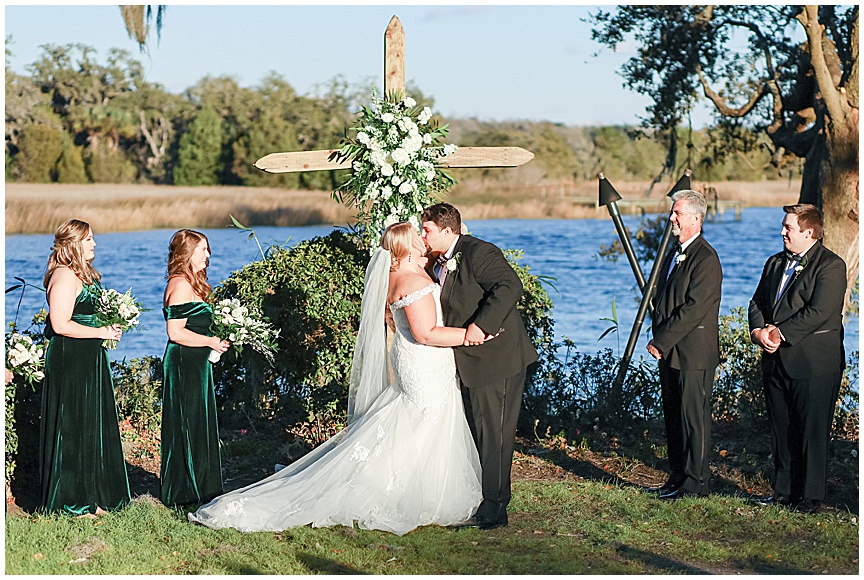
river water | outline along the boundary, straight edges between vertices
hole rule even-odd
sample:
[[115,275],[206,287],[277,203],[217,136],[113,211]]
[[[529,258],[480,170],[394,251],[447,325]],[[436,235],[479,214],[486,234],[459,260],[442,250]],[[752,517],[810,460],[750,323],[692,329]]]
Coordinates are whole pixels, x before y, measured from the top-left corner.
[[[555,278],[554,289],[547,287],[554,304],[553,316],[558,340],[566,336],[573,340],[580,351],[593,353],[605,347],[622,353],[639,306],[634,275],[623,255],[616,264],[596,258],[600,244],[609,244],[617,237],[611,218],[576,220],[495,220],[468,222],[472,234],[502,247],[525,250],[523,263],[531,267],[531,273]],[[149,311],[142,314],[142,330],[126,333],[111,356],[113,360],[163,354],[167,338],[161,308],[168,245],[173,229],[116,233],[94,232],[97,245],[94,265],[103,274],[103,287],[125,291],[130,289]],[[736,307],[747,307],[767,257],[783,248],[779,228],[784,214],[780,208],[746,208],[739,222],[728,212],[725,221],[704,224],[704,236],[717,250],[724,270],[721,315]],[[6,288],[16,283],[16,276],[40,287],[54,235],[6,235],[5,276]],[[208,236],[213,253],[208,274],[214,286],[248,262],[261,258],[257,245],[244,233],[232,228],[202,231]],[[254,229],[263,246],[275,243],[290,245],[331,232],[332,226],[262,227]],[[6,294],[4,318],[7,323],[18,315],[19,325],[26,328],[33,314],[46,304],[44,292],[28,287],[18,310],[19,290]],[[850,316],[846,324],[846,353],[859,349],[859,318]],[[621,336],[611,333],[598,342],[598,338],[611,324],[601,318],[611,318],[613,297],[616,301]],[[643,329],[635,356],[645,355],[646,336]],[[626,216],[625,223],[634,233],[640,219]],[[650,272],[650,265],[643,267],[646,280]]]

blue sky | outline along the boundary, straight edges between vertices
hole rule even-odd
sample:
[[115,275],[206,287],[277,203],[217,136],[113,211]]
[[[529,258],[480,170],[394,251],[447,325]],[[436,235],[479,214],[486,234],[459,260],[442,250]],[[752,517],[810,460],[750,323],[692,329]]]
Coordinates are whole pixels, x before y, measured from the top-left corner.
[[[136,45],[126,34],[117,4],[67,6],[5,6],[5,37],[12,36],[7,64],[19,74],[41,54],[40,44],[84,43],[95,48],[102,63],[110,47],[125,48],[143,63],[148,81],[160,83],[168,90],[178,94],[205,76],[232,76],[243,86],[256,86],[270,70],[279,74],[301,94],[310,94],[316,85],[341,74],[348,82],[382,86],[384,32],[391,17],[397,14],[406,32],[406,77],[436,99],[436,110],[446,117],[475,117],[482,120],[545,120],[574,125],[637,124],[650,99],[626,89],[617,71],[630,54],[627,45],[616,54],[590,40],[590,25],[583,21],[597,7],[580,5],[521,6],[517,5],[373,5],[304,6],[300,5],[168,5],[160,42],[151,41],[149,55],[139,53]],[[710,117],[705,109],[694,113],[694,125],[703,125]]]

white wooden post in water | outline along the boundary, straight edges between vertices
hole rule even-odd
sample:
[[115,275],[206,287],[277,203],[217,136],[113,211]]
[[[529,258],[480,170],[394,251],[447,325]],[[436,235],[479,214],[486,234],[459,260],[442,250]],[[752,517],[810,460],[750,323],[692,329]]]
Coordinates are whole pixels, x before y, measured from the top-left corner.
[[[280,173],[346,169],[352,167],[348,159],[337,159],[339,148],[327,150],[274,153],[259,159],[254,165],[257,169],[270,173]],[[459,147],[457,151],[439,160],[440,165],[452,168],[514,167],[522,165],[534,158],[534,154],[522,148],[516,147]],[[405,94],[405,37],[404,30],[398,18],[394,14],[385,32],[385,60],[384,83],[385,95],[395,91]]]

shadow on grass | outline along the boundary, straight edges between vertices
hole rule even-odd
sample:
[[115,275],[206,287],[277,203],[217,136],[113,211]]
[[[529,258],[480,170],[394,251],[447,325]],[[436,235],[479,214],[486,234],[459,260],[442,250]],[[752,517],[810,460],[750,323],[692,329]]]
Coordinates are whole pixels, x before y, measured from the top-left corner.
[[127,462],[126,466],[131,495],[133,499],[137,497],[149,494],[155,498],[159,498],[160,494],[160,485],[159,478],[154,474],[142,468]]
[[645,567],[651,569],[645,571],[649,573],[682,574],[712,574],[710,572],[688,565],[654,553],[640,550],[624,544],[617,546],[617,552],[628,559],[642,563]]
[[331,574],[367,574],[367,573],[345,565],[335,561],[308,554],[302,553],[297,555],[297,559],[308,569],[310,573]]

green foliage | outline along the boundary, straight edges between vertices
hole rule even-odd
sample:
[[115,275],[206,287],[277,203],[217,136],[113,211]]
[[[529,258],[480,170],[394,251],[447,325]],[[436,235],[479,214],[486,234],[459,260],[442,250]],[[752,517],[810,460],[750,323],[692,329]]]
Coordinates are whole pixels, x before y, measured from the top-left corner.
[[285,428],[326,414],[332,422],[344,414],[348,380],[357,330],[365,269],[368,262],[368,252],[361,252],[345,233],[335,230],[330,235],[301,242],[292,248],[269,248],[266,260],[254,262],[237,271],[214,291],[216,299],[235,298],[260,308],[280,332],[275,367],[271,368],[261,356],[247,349],[239,358],[223,355],[223,361],[213,367],[220,400],[230,412],[222,416],[227,421],[246,421],[238,426],[258,428],[267,420]]
[[113,147],[108,143],[100,143],[87,151],[85,157],[87,171],[92,182],[97,183],[114,183],[121,184],[134,182],[138,170],[119,148]]
[[222,120],[213,108],[205,105],[198,113],[190,125],[188,131],[180,139],[177,164],[174,174],[174,185],[215,185],[220,183],[222,148]]
[[17,168],[24,181],[31,183],[49,183],[53,181],[57,162],[63,151],[63,134],[61,130],[55,127],[39,123],[30,123],[22,128],[19,140],[19,151],[15,158]]
[[62,152],[57,164],[57,183],[70,183],[79,184],[88,183],[89,181],[80,147],[75,146],[71,139],[67,137],[64,140],[64,144]]
[[736,307],[731,310],[729,314],[720,316],[720,360],[715,377],[712,405],[712,413],[715,420],[726,421],[740,421],[752,424],[766,416],[765,401],[762,388],[761,356],[759,347],[751,343],[749,329],[747,312],[744,307]]
[[269,174],[254,168],[253,163],[269,153],[295,151],[299,150],[293,127],[285,120],[270,110],[265,110],[253,125],[233,143],[233,173],[241,180],[244,185],[260,187],[281,187],[287,189],[295,189],[300,185],[297,173]]
[[163,378],[162,358],[151,356],[128,360],[110,362],[113,379],[115,396],[120,421],[128,419],[132,426],[140,431],[151,430],[159,430],[161,423],[161,393]]

